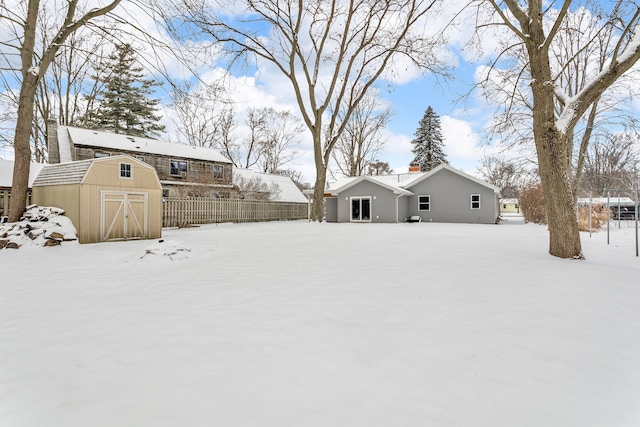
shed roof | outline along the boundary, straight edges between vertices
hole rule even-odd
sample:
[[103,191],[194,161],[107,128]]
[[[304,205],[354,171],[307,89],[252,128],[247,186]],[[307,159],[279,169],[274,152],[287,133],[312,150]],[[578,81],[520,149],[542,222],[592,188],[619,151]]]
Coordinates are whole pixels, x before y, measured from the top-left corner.
[[216,150],[203,147],[198,147],[180,143],[169,142],[157,139],[146,138],[95,130],[66,126],[58,126],[58,139],[61,162],[71,161],[71,142],[75,145],[85,145],[100,148],[159,155],[189,159],[212,161],[223,163],[231,163]]
[[[12,186],[14,163],[13,161],[0,159],[0,187],[7,188],[13,187]],[[46,164],[32,162],[30,165],[30,170],[28,183],[28,187],[32,187],[34,181],[42,169]]]
[[109,162],[115,159],[127,159],[125,160],[139,163],[151,169],[151,166],[132,157],[127,155],[120,155],[108,157],[90,159],[71,162],[46,165],[45,166],[35,180],[33,184],[35,186],[78,184],[81,183],[92,164],[100,162]]
[[303,193],[295,184],[290,177],[282,175],[258,172],[242,168],[233,168],[233,174],[234,178],[239,177],[249,180],[258,178],[265,184],[270,187],[273,183],[279,187],[280,191],[275,197],[274,201],[300,203],[308,203],[308,199]]

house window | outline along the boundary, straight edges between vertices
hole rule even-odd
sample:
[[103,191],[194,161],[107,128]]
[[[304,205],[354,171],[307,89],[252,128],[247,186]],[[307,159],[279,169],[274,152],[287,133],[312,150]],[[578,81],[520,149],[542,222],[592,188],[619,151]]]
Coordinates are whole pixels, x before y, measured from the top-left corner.
[[356,222],[361,221],[365,222],[371,220],[371,197],[351,197],[351,221]]
[[223,166],[221,165],[213,165],[213,175],[214,179],[222,179],[223,177]]
[[171,167],[170,172],[171,175],[182,176],[186,176],[187,174],[187,162],[185,161],[180,161],[172,160],[170,163]]
[[430,195],[424,195],[418,197],[418,204],[419,202],[418,210],[421,211],[430,211]]
[[507,207],[507,205],[505,204],[503,204],[503,209],[506,209]]
[[131,179],[132,177],[132,165],[128,163],[120,163],[120,178],[124,178]]
[[145,158],[144,156],[140,156],[139,155],[135,156],[136,159],[140,161],[145,162]]
[[480,194],[472,194],[471,197],[471,209],[480,209],[481,205],[480,200]]
[[110,155],[109,153],[103,152],[97,152],[97,150],[94,154],[94,158],[100,158],[109,157]]

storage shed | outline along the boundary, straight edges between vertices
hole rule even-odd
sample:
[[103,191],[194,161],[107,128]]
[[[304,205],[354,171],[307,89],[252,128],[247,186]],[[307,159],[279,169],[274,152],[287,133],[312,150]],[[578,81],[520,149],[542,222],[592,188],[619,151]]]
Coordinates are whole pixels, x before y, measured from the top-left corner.
[[115,240],[160,238],[162,229],[162,188],[155,169],[145,163],[130,156],[121,155],[45,166],[33,183],[32,202],[39,205],[61,207],[76,226],[79,243],[91,243]]

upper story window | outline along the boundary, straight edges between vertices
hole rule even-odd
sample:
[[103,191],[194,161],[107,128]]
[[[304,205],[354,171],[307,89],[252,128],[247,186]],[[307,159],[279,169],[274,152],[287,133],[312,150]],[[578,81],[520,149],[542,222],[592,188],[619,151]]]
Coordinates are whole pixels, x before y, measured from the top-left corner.
[[96,151],[95,153],[94,151],[94,158],[101,158],[108,157],[111,155],[108,153],[104,152],[100,152]]
[[182,161],[172,160],[170,163],[170,173],[171,175],[182,176],[186,176],[187,174],[187,163],[186,161]]
[[224,170],[222,165],[213,165],[213,175],[214,179],[222,179],[224,176]]
[[120,163],[120,178],[126,178],[131,179],[132,177],[132,165],[128,163]]
[[480,209],[481,205],[481,203],[480,194],[472,194],[471,197],[471,209]]
[[419,203],[418,210],[421,211],[430,211],[430,195],[423,195],[418,197],[418,205]]

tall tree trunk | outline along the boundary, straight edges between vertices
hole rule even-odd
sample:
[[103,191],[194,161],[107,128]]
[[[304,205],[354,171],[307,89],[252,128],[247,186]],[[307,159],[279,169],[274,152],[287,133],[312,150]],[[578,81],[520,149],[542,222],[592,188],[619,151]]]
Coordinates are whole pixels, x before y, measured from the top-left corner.
[[327,166],[321,149],[322,145],[321,138],[321,126],[316,126],[312,131],[314,142],[314,157],[316,172],[316,178],[314,188],[314,194],[311,215],[311,220],[315,221],[322,222],[324,217],[324,193],[326,182]]
[[17,222],[25,211],[28,191],[28,180],[30,169],[31,150],[30,143],[34,111],[34,104],[35,94],[37,89],[38,77],[37,73],[27,72],[24,77],[19,96],[19,103],[14,141],[14,158],[13,181],[9,209],[8,222]]
[[550,239],[549,254],[562,258],[583,258],[579,230],[577,222],[573,193],[566,160],[566,152],[563,148],[566,142],[561,139],[565,136],[560,134],[554,127],[549,127],[540,130],[542,134],[536,138],[536,144],[540,173],[544,195]]

